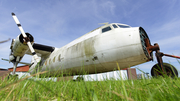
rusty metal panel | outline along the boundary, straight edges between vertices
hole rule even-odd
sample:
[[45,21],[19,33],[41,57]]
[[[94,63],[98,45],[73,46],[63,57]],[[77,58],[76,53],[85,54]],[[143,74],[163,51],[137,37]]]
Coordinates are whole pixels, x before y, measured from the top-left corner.
[[136,69],[134,68],[129,68],[127,69],[128,79],[133,80],[137,79]]
[[[29,70],[29,66],[27,65],[23,66],[20,66],[16,68],[16,72],[27,72]],[[9,71],[13,71],[13,68],[8,68]]]

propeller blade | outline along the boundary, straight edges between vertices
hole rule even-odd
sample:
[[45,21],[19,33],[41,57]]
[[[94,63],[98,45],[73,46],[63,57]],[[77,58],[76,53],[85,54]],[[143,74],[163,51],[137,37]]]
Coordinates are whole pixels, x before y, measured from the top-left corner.
[[33,57],[37,63],[41,61],[40,60],[33,48],[30,42],[27,42],[28,45],[31,52],[33,56]]
[[27,36],[24,31],[18,19],[14,13],[12,13],[12,16],[18,27],[22,34],[24,38],[25,42],[27,42],[27,44],[33,56],[33,57],[37,63],[40,61],[40,60],[33,48],[31,43],[27,37]]
[[18,19],[14,13],[12,13],[12,16],[17,25],[23,36],[25,39],[27,37],[20,23]]

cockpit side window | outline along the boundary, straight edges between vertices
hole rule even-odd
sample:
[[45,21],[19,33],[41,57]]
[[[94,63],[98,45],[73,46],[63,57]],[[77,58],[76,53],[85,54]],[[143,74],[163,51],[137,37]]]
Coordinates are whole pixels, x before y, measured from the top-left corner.
[[106,32],[112,29],[111,28],[110,26],[107,27],[102,29],[102,33]]
[[111,25],[115,28],[118,28],[115,24]]
[[121,28],[130,28],[130,26],[124,25],[117,25]]

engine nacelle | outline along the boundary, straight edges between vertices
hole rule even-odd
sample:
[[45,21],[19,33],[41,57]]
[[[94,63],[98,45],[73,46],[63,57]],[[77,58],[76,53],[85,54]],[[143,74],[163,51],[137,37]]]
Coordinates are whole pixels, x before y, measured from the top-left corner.
[[[11,56],[12,54],[15,58],[16,57],[18,56],[23,57],[26,52],[26,50],[27,52],[29,48],[25,39],[24,39],[22,34],[18,35],[16,39],[13,39],[11,45],[10,50],[11,48]],[[28,33],[24,33],[28,36],[27,37],[31,43],[31,45],[34,41],[34,39],[32,35]]]

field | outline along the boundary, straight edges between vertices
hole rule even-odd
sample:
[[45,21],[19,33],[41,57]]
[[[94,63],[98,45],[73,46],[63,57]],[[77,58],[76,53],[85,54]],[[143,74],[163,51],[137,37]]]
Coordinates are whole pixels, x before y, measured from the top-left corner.
[[[116,100],[131,101],[150,101],[154,100],[173,101],[178,101],[180,98],[179,93],[180,95],[180,79],[175,77],[176,78],[171,78],[167,77],[163,78],[162,77],[158,78],[145,79],[135,80],[113,80],[115,79],[100,81],[71,81],[73,80],[65,81],[57,81],[59,82],[40,80],[36,80],[28,77],[18,80],[12,77],[8,80],[0,81],[0,100],[3,101],[12,101],[16,100],[21,101],[27,101],[25,100],[35,101],[39,100],[46,101],[62,101],[66,100],[71,101],[77,101],[75,100],[82,101],[112,101]],[[33,75],[36,76],[38,75]]]

